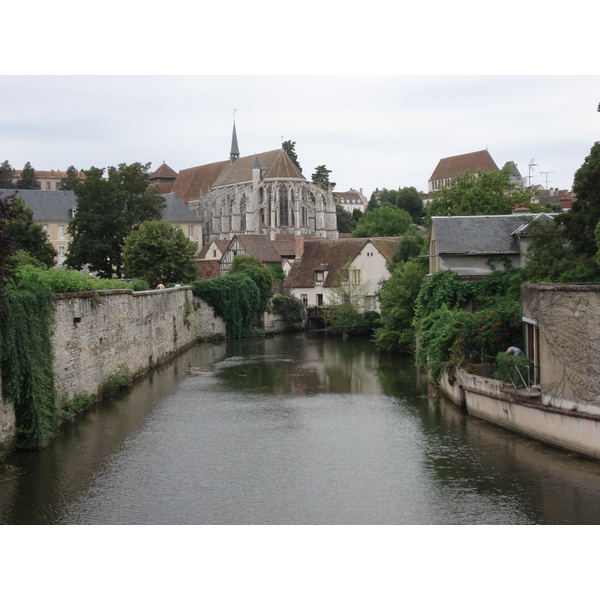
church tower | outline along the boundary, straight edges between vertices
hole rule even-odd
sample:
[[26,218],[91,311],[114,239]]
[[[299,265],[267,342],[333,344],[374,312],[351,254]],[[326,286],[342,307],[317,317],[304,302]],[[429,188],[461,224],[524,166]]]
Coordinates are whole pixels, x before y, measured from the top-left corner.
[[233,127],[233,131],[231,148],[230,157],[230,164],[232,164],[239,158],[240,154],[238,144],[235,123],[234,119]]

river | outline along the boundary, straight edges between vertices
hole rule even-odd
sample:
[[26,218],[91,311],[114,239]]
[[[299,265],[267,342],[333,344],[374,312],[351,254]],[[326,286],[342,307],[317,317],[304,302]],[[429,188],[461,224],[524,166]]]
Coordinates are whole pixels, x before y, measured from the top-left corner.
[[446,400],[433,397],[411,361],[378,354],[367,340],[303,333],[248,340],[200,344],[136,384],[130,392],[93,407],[66,427],[43,451],[15,453],[0,468],[0,524],[436,524],[600,524],[600,464],[540,444],[469,416]]

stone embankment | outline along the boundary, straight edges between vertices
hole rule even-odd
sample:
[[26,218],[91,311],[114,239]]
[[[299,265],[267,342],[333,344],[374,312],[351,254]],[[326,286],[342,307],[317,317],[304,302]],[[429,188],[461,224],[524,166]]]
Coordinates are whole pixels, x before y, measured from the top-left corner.
[[[142,375],[199,341],[225,338],[225,322],[220,318],[215,316],[212,307],[193,295],[189,286],[168,289],[137,292],[118,290],[57,294],[55,298],[55,313],[52,334],[55,385],[57,402],[71,401],[80,395],[97,395],[102,385],[124,365],[135,378]],[[15,435],[15,419],[13,406],[2,397],[0,380],[0,450],[12,447]]]

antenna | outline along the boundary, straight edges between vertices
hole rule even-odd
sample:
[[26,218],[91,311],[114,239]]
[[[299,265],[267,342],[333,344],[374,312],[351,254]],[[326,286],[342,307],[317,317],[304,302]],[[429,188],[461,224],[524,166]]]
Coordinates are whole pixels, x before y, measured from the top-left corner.
[[540,172],[542,175],[546,175],[546,189],[548,189],[548,180],[547,175],[555,172]]
[[538,165],[534,163],[535,158],[532,158],[529,163],[529,173],[528,177],[529,181],[528,186],[531,187],[531,175],[534,170],[533,167],[538,166]]

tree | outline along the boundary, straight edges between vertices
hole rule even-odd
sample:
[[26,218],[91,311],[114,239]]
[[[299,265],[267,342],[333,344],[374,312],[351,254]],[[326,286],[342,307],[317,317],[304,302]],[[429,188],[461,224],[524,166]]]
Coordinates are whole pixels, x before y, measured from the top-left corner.
[[434,199],[427,205],[426,212],[428,219],[433,216],[458,216],[510,214],[516,204],[526,204],[527,198],[527,192],[516,188],[510,181],[510,169],[506,167],[499,171],[479,171],[475,173],[466,172],[458,175],[440,190],[432,194]]
[[298,158],[295,149],[296,142],[289,140],[282,143],[282,147],[289,157],[299,170],[302,173],[302,169],[298,161]]
[[22,171],[20,179],[17,182],[16,189],[36,190],[41,190],[41,184],[37,181],[36,177],[35,172],[29,161],[25,165]]
[[7,159],[0,166],[0,189],[8,189],[15,188],[13,181],[15,177],[14,170]]
[[311,179],[314,184],[324,189],[328,189],[330,186],[332,190],[336,187],[336,183],[330,181],[329,174],[333,171],[327,169],[325,165],[320,165],[316,167],[314,174],[312,174]]
[[193,263],[199,246],[187,238],[181,229],[166,221],[144,221],[126,237],[123,247],[123,270],[126,277],[144,279],[152,289],[160,283],[188,283],[194,280],[199,271]]
[[378,199],[380,206],[386,205],[397,206],[397,191],[393,190],[383,189],[380,194]]
[[150,164],[133,163],[132,165],[120,164],[118,168],[108,167],[108,177],[104,177],[104,169],[94,167],[84,172],[86,178],[78,182],[75,188],[77,199],[77,208],[75,216],[69,225],[69,232],[72,237],[66,261],[67,266],[78,269],[87,264],[91,270],[96,271],[103,278],[120,277],[123,263],[122,251],[125,239],[129,234],[134,226],[147,220],[159,220],[164,201],[153,186],[148,187],[148,172]]
[[414,225],[410,215],[405,211],[390,205],[386,205],[371,211],[368,211],[358,223],[351,237],[389,237],[400,236],[413,231]]
[[[16,242],[19,249],[49,268],[54,266],[57,253],[48,236],[40,223],[34,221],[34,211],[30,208],[26,206],[24,200],[20,197],[16,197],[12,203],[15,212],[13,218],[7,222],[7,230]],[[21,257],[20,264],[24,257]]]
[[422,224],[424,216],[424,206],[422,197],[414,187],[404,187],[398,190],[396,200],[396,206],[400,209],[405,210],[411,217],[416,224]]
[[4,308],[5,302],[5,283],[11,276],[15,267],[15,262],[13,256],[18,248],[17,244],[8,229],[8,223],[17,215],[12,203],[17,194],[7,195],[0,193],[0,310]]
[[336,204],[336,212],[337,228],[338,232],[343,233],[350,233],[354,230],[355,226],[355,222],[352,215],[347,211],[339,204]]
[[378,199],[379,190],[377,189],[372,193],[366,208],[366,212],[374,210],[380,206]]
[[242,255],[236,255],[233,260],[232,265],[228,271],[227,275],[245,274],[251,278],[256,284],[259,290],[260,299],[259,306],[259,311],[263,312],[267,310],[269,301],[273,294],[273,283],[274,281],[272,272],[270,268],[263,265],[261,261],[253,255],[244,254]]
[[80,180],[77,169],[73,166],[69,166],[66,172],[66,177],[61,178],[61,181],[58,189],[62,191],[73,191]]

